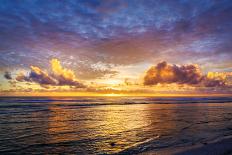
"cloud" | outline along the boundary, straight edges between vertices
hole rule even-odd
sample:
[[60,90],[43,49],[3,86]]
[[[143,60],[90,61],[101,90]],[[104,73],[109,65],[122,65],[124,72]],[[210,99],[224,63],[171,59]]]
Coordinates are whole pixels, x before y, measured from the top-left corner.
[[12,78],[11,73],[6,71],[4,74],[4,76],[7,80],[11,80]]
[[82,84],[78,82],[78,81],[75,76],[74,72],[72,70],[63,68],[61,65],[59,60],[57,59],[53,59],[50,61],[53,73],[53,77],[57,80],[59,85],[65,85],[78,86],[82,86]]
[[37,83],[41,85],[57,85],[57,81],[48,75],[48,73],[40,69],[39,67],[31,66],[30,69],[31,69],[28,75],[25,74],[21,72],[17,75],[15,79],[20,82],[32,82]]
[[30,77],[28,77],[23,73],[22,72],[18,73],[18,74],[15,79],[17,79],[15,80],[21,82],[26,81],[30,81],[29,78]]
[[59,60],[57,59],[53,59],[49,62],[51,63],[52,73],[50,74],[36,66],[31,66],[30,69],[31,69],[28,75],[23,74],[25,73],[20,73],[16,76],[16,80],[22,82],[32,82],[40,84],[41,86],[45,86],[49,85],[54,86],[66,86],[64,85],[70,86],[74,86],[80,88],[85,86],[79,82],[75,76],[74,72],[72,70],[63,68],[61,65]]
[[208,72],[207,74],[207,78],[214,79],[225,80],[229,80],[232,76],[232,72]]
[[106,70],[100,69],[95,69],[91,67],[88,67],[82,66],[82,68],[80,68],[80,72],[77,73],[78,77],[82,77],[81,78],[86,80],[93,79],[108,77],[112,77],[118,74],[118,71],[117,71],[110,69],[104,69]]
[[155,66],[151,67],[147,72],[145,77],[144,78],[144,84],[147,85],[154,85],[160,83],[170,83],[189,84],[197,84],[202,80],[202,76],[200,71],[199,70],[198,66],[194,65],[190,65],[182,66],[170,65],[166,63],[168,62],[162,62],[160,63],[159,63]]
[[57,84],[56,80],[48,75],[48,73],[47,73],[39,68],[40,67],[32,66],[31,65],[31,70],[29,75],[29,79],[31,82],[35,82],[40,84],[43,85],[55,85]]
[[58,84],[56,80],[56,79],[53,78],[48,75],[48,73],[40,69],[39,67],[31,66],[30,69],[31,69],[28,75],[25,74],[21,72],[16,76],[15,80],[21,82],[37,83],[41,85],[42,87],[46,87],[46,85],[56,85]]
[[213,81],[215,82],[224,81],[225,85],[231,86],[232,84],[232,72],[208,72],[206,78],[211,80],[207,80],[212,82]]
[[181,65],[183,66],[175,65],[171,65],[164,61],[164,62],[159,63],[155,66],[153,66],[147,71],[145,76],[144,77],[144,85],[155,85],[159,83],[162,84],[172,84],[170,83],[185,84],[195,86],[215,87],[225,86],[226,84],[225,79],[221,78],[216,78],[211,75],[213,73],[208,74],[208,77],[207,75],[203,75],[198,65]]

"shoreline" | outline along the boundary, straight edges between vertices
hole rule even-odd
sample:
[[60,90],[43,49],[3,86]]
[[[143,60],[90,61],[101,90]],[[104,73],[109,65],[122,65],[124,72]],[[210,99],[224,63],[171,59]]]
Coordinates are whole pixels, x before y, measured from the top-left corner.
[[197,144],[189,146],[174,147],[160,150],[152,150],[140,153],[138,154],[141,155],[232,155],[232,136],[225,136],[227,137],[220,138],[209,142]]

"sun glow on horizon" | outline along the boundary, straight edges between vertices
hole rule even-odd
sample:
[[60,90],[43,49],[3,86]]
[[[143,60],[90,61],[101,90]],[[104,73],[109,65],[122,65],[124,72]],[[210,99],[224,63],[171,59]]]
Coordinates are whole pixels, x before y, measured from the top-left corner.
[[103,94],[102,96],[116,97],[125,96],[127,95],[125,94],[119,94],[112,93],[108,94]]

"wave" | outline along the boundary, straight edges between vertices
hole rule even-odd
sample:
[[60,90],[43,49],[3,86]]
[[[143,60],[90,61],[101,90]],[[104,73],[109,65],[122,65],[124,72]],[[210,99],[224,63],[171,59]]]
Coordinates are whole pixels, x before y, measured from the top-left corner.
[[32,105],[36,108],[41,106],[41,103],[46,103],[50,105],[63,106],[89,106],[110,105],[121,105],[142,104],[185,104],[204,103],[204,104],[211,103],[232,103],[232,97],[165,97],[161,98],[153,97],[132,97],[110,98],[101,98],[97,97],[87,98],[82,97],[80,98],[75,97],[71,98],[60,98],[58,97],[54,98],[36,97],[38,98],[26,97],[0,97],[0,106],[22,107],[23,106],[27,107],[28,106],[33,106],[29,103],[35,103]]

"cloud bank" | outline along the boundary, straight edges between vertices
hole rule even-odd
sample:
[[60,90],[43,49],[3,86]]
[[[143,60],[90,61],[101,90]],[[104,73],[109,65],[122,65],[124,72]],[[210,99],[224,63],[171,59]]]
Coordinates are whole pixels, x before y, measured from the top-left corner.
[[[206,74],[203,73],[200,68],[197,64],[179,65],[173,64],[169,64],[165,61],[161,62],[156,65],[152,66],[147,70],[142,82],[136,82],[127,78],[123,82],[122,80],[123,84],[114,85],[114,86],[109,85],[105,85],[100,82],[95,83],[93,82],[86,86],[81,82],[77,78],[73,70],[63,67],[58,59],[50,59],[50,69],[46,70],[36,66],[30,66],[30,71],[26,73],[20,72],[18,74],[15,78],[11,78],[11,73],[5,72],[4,77],[10,81],[8,82],[26,82],[27,86],[25,87],[33,88],[28,84],[38,84],[43,87],[43,91],[49,90],[64,91],[71,91],[78,90],[75,88],[86,88],[84,89],[79,89],[80,91],[104,93],[153,93],[159,91],[164,93],[173,91],[177,92],[190,91],[197,91],[202,92],[206,91],[211,92],[230,92],[232,87],[232,72],[209,72]],[[49,87],[51,86],[71,86],[69,87]],[[152,89],[145,86],[153,86]],[[104,79],[111,81],[110,77],[109,79]],[[88,82],[86,80],[86,85]]]
[[78,81],[73,71],[62,67],[59,60],[57,59],[53,59],[50,61],[52,72],[51,74],[50,74],[40,68],[35,66],[31,66],[30,69],[31,69],[29,73],[30,74],[19,73],[16,78],[17,81],[22,82],[31,82],[40,84],[42,86],[46,85],[57,86],[74,86],[80,88],[84,87],[84,85]]
[[225,72],[224,74],[217,75],[217,79],[216,76],[212,72],[207,75],[204,75],[200,69],[198,65],[181,65],[183,66],[175,65],[176,64],[172,65],[164,61],[164,62],[159,63],[155,66],[153,66],[149,69],[147,71],[145,76],[144,77],[144,85],[155,85],[159,83],[162,84],[172,84],[170,83],[185,84],[194,86],[215,87],[221,87],[226,86],[226,84],[225,77],[223,79],[222,76],[223,75],[225,76]]

